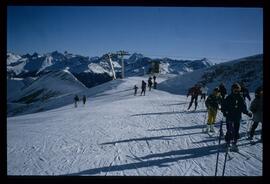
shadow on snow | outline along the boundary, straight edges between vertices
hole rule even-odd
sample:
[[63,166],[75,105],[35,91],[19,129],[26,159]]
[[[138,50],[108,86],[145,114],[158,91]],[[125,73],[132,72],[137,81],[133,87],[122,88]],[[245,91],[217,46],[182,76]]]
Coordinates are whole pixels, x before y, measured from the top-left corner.
[[[211,155],[217,153],[219,146],[217,145],[213,145],[211,146],[207,146],[196,148],[187,149],[172,151],[161,153],[151,154],[138,158],[133,158],[135,159],[139,161],[140,162],[130,163],[119,165],[107,166],[103,167],[90,169],[76,173],[69,174],[72,175],[93,175],[103,173],[128,170],[143,168],[151,167],[155,166],[160,167],[165,167],[169,166],[169,163],[178,162],[176,161],[183,160],[192,159],[205,156]],[[225,151],[220,151],[223,152]]]
[[150,115],[167,115],[181,113],[186,114],[197,113],[206,112],[206,110],[199,110],[195,111],[176,111],[170,112],[172,111],[168,112],[162,112],[148,113],[143,113],[131,115],[131,116],[135,116]]
[[135,141],[142,141],[157,140],[170,140],[174,137],[187,136],[197,134],[201,134],[201,132],[193,132],[195,133],[182,134],[178,135],[162,136],[147,137],[141,138],[135,138],[131,139],[121,140],[110,142],[101,143],[100,145],[106,145],[119,143],[123,143]]
[[177,130],[175,131],[179,130],[183,130],[196,129],[201,129],[205,127],[205,125],[193,125],[195,126],[180,127],[173,127],[158,129],[151,129],[147,131],[155,131],[170,130]]

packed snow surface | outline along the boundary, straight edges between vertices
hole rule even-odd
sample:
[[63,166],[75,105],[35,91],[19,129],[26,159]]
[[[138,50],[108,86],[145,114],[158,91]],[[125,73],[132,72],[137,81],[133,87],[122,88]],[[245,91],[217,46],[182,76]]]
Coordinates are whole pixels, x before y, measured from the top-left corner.
[[[7,118],[7,169],[8,175],[75,175],[90,176],[97,175],[106,176],[110,175],[131,176],[213,176],[215,172],[216,158],[219,147],[217,137],[212,137],[202,132],[206,111],[205,107],[201,101],[196,111],[186,111],[190,97],[174,94],[159,90],[147,90],[145,96],[134,96],[132,87],[136,84],[140,87],[141,80],[147,80],[147,77],[134,77],[121,80],[115,80],[86,91],[87,101],[84,106],[81,101],[76,109],[73,103],[48,111]],[[239,153],[230,152],[226,165],[225,176],[262,176],[262,144],[259,140],[260,125],[256,133],[255,145],[251,145],[246,138],[246,132],[249,120],[247,116],[243,115],[240,128]],[[223,163],[225,154],[222,150],[219,157],[218,176],[222,174]],[[222,117],[219,111],[217,118],[217,128]],[[157,78],[158,82],[166,79]],[[224,144],[223,138],[220,144]]]

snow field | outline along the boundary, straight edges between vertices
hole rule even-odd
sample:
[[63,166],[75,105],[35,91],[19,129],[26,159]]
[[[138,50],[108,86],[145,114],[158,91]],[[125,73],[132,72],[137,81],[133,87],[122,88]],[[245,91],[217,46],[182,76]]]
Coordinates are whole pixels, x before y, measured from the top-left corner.
[[[85,107],[81,101],[76,109],[72,104],[48,111],[7,118],[7,167],[8,175],[74,175],[91,176],[96,175],[107,176],[111,175],[128,176],[213,176],[215,171],[216,155],[218,148],[218,139],[202,133],[206,111],[203,102],[199,102],[199,106],[196,111],[186,111],[190,97],[187,100],[185,96],[172,94],[158,90],[146,91],[146,96],[139,96],[141,79],[147,81],[147,78],[139,77],[126,78],[123,82],[113,81],[91,90],[101,90],[98,94],[88,89],[88,97]],[[245,138],[248,117],[244,115],[240,130],[241,138],[238,143],[242,155],[237,153],[230,153],[232,159],[227,161],[225,176],[262,176],[262,142],[251,146]],[[224,152],[220,152],[218,174],[221,176],[224,157]],[[139,87],[137,96],[133,95],[133,87],[135,83]],[[217,121],[222,118],[219,112]],[[261,128],[260,126],[256,132],[258,134]]]

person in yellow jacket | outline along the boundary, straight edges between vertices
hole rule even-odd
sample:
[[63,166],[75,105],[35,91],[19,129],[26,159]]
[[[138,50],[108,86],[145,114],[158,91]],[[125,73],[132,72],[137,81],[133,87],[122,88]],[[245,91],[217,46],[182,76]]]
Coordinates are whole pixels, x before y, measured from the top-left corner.
[[208,96],[205,102],[206,107],[208,112],[208,116],[206,132],[209,132],[210,129],[210,132],[215,132],[214,128],[214,124],[216,120],[217,110],[219,109],[219,105],[221,105],[222,99],[219,89],[220,88],[215,88],[212,94]]

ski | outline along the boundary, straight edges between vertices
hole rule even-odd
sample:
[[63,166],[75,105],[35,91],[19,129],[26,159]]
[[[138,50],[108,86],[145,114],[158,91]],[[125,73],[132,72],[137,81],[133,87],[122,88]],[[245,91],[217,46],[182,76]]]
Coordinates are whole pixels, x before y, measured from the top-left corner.
[[213,137],[213,134],[208,132],[206,132],[209,137]]
[[214,132],[208,132],[206,133],[210,136],[208,137],[214,138],[212,137],[218,138],[218,134]]
[[256,143],[254,140],[250,140],[250,144],[253,145],[257,144]]
[[247,160],[251,159],[249,158],[251,157],[247,156],[240,151],[241,150],[235,151],[231,151],[230,149],[230,152],[237,153],[243,157]]
[[254,145],[258,143],[262,143],[262,140],[255,140],[257,141],[254,140],[249,142],[251,143],[249,144]]

